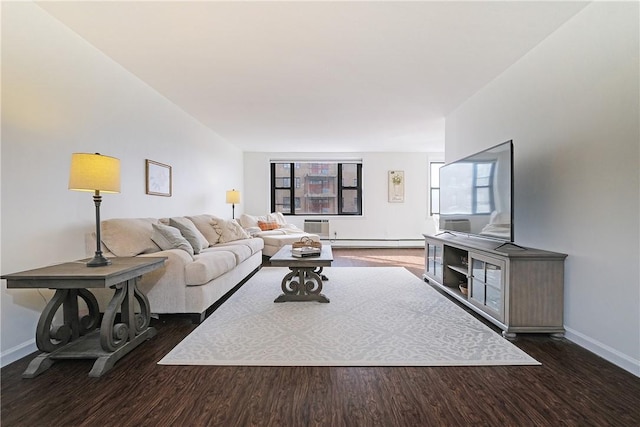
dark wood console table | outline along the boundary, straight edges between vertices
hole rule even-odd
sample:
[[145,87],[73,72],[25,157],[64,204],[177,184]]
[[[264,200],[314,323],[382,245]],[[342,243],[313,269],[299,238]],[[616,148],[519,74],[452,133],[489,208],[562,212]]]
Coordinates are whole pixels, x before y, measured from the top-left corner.
[[[51,288],[57,291],[42,312],[36,330],[36,344],[41,353],[29,365],[23,374],[23,378],[32,378],[47,370],[57,359],[97,359],[88,376],[99,377],[111,368],[120,359],[143,342],[157,334],[156,329],[150,326],[150,306],[147,298],[137,287],[137,278],[164,265],[165,257],[113,257],[111,265],[96,267],[86,267],[86,259],[2,276],[7,282],[7,289]],[[112,288],[115,292],[102,318],[99,330],[100,314],[97,300],[89,288]],[[53,325],[53,317],[62,305],[63,311],[63,325]],[[84,301],[89,313],[80,318],[78,306],[78,297]],[[119,310],[121,319],[116,318]],[[137,300],[139,310],[135,309]]]

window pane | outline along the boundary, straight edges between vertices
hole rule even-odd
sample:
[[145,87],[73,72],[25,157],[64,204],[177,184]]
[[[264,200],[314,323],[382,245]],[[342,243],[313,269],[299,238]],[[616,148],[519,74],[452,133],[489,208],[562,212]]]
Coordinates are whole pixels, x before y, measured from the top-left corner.
[[357,164],[342,164],[342,187],[355,187],[358,185],[357,168]]
[[440,213],[439,205],[440,169],[444,164],[444,162],[429,162],[430,172],[430,192],[429,196],[430,209],[429,211],[430,215],[435,215]]
[[275,184],[276,188],[283,187],[290,187],[290,163],[275,163]]
[[290,190],[281,190],[275,189],[275,210],[278,212],[289,213],[291,209],[290,202],[291,204],[290,195]]
[[439,173],[440,167],[444,164],[440,162],[432,162],[431,165],[431,171],[430,186],[433,187],[439,187]]
[[343,203],[342,209],[343,213],[355,214],[359,212],[358,194],[358,190],[343,190],[342,195],[343,199],[342,200],[342,205]]
[[430,199],[431,203],[431,214],[439,214],[440,211],[439,206],[439,188],[433,188],[435,189],[431,189],[431,195]]
[[327,163],[301,163],[296,163],[295,174],[296,181],[300,181],[300,185],[296,187],[295,192],[296,197],[300,199],[300,205],[296,207],[295,214],[337,214],[337,164]]

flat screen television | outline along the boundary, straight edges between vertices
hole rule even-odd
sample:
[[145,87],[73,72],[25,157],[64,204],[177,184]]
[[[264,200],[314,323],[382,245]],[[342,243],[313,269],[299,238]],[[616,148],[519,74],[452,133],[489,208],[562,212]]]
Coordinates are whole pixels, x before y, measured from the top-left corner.
[[440,212],[439,227],[441,231],[473,235],[510,242],[514,242],[513,213],[513,143],[511,140],[440,167],[440,191],[439,202]]

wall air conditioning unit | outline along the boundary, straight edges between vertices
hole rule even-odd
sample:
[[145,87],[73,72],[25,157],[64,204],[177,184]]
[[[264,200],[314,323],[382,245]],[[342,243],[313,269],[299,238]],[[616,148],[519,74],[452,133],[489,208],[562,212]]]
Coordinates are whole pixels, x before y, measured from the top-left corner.
[[330,231],[329,220],[305,219],[304,222],[304,231],[311,234],[316,234],[323,238],[330,238]]

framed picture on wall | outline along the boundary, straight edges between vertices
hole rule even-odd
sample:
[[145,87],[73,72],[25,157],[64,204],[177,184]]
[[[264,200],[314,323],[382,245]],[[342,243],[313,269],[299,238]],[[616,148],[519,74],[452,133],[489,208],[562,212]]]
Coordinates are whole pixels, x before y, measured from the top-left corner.
[[393,203],[400,203],[404,202],[404,171],[394,170],[396,171],[388,171],[388,202]]
[[146,194],[169,197],[172,195],[172,170],[171,166],[150,160],[146,158]]

